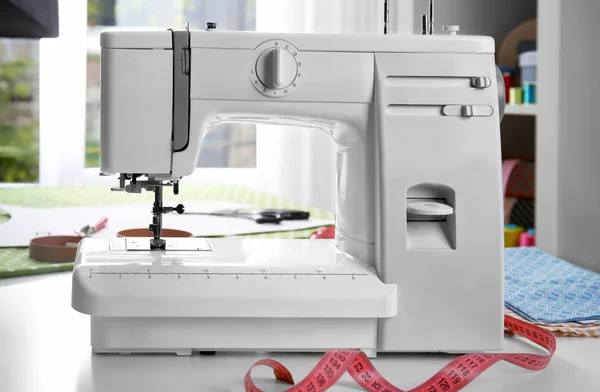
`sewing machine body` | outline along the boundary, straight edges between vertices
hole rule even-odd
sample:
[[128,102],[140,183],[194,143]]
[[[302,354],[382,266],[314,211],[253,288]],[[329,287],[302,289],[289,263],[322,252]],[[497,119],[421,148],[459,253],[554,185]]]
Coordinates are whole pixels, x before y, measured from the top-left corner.
[[208,250],[131,250],[124,238],[110,242],[85,238],[81,243],[74,272],[73,308],[92,316],[92,346],[96,352],[187,352],[191,350],[257,350],[320,351],[333,348],[359,348],[374,356],[376,352],[466,352],[501,348],[503,307],[503,261],[499,89],[494,61],[494,42],[491,38],[459,36],[266,34],[241,32],[191,31],[179,57],[180,33],[161,31],[102,33],[102,102],[101,169],[105,174],[146,173],[159,180],[177,180],[194,172],[203,135],[223,122],[252,122],[315,128],[329,133],[339,146],[335,241],[208,239]]

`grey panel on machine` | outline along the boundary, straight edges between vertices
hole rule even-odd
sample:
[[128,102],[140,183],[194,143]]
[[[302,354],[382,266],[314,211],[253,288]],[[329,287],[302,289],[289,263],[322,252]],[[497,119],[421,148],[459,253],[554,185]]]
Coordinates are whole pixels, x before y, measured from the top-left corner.
[[190,42],[188,30],[171,30],[173,45],[173,126],[173,151],[181,151],[186,149],[189,141],[189,110],[190,88]]
[[498,95],[498,102],[500,122],[502,122],[504,115],[505,111],[506,99],[506,93],[504,79],[503,75],[498,66],[496,68],[497,83]]

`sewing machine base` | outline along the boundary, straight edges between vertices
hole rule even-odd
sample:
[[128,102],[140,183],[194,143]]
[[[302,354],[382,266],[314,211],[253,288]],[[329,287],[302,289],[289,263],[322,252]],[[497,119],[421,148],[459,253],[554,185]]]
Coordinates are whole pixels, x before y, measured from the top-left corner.
[[81,241],[74,270],[72,300],[74,309],[91,316],[91,343],[95,353],[173,353],[184,355],[196,351],[322,351],[343,347],[363,350],[371,356],[375,355],[378,345],[379,319],[396,316],[397,310],[397,287],[382,283],[373,268],[349,257],[328,240],[178,239],[188,250],[148,251],[125,238],[108,240],[87,238]]
[[377,319],[309,319],[271,318],[267,319],[213,318],[157,318],[135,317],[91,317],[91,336],[92,348],[95,353],[137,354],[160,353],[182,355],[189,355],[197,351],[274,351],[297,352],[322,352],[341,347],[355,349],[360,349],[370,357],[375,357],[377,352]]
[[[94,351],[100,353],[189,353],[193,351],[324,351],[334,348],[360,349],[372,356],[377,352],[470,352],[501,349],[502,343],[501,310],[489,309],[486,301],[478,301],[489,292],[480,290],[477,297],[470,297],[469,306],[477,310],[458,317],[454,314],[446,317],[454,308],[439,307],[444,298],[426,290],[430,285],[419,286],[424,280],[417,280],[417,287],[410,291],[382,282],[374,268],[340,251],[333,240],[247,239],[178,239],[183,242],[193,242],[196,250],[152,251],[129,248],[126,238],[103,239],[85,238],[80,243],[73,273],[72,305],[75,310],[91,316],[91,341]],[[446,277],[453,269],[441,268],[453,260],[454,254],[444,253],[437,257],[429,252],[421,264],[443,270]],[[466,298],[476,284],[466,287],[437,279],[448,298]],[[401,324],[387,334],[383,327],[391,320],[398,320]],[[428,267],[428,280],[438,270]],[[440,326],[449,332],[438,335]],[[442,325],[435,317],[444,316]]]

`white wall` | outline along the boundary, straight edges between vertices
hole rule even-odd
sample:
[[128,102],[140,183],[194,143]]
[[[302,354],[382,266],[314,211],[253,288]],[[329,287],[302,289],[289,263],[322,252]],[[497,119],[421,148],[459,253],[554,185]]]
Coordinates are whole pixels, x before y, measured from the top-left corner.
[[538,62],[545,65],[538,68],[538,108],[536,140],[536,229],[536,245],[545,252],[556,255],[558,248],[557,244],[558,232],[558,136],[560,112],[560,90],[559,85],[556,81],[560,73],[561,33],[559,28],[561,17],[560,12],[562,0],[542,0],[539,6],[538,34],[540,38],[538,45]]
[[597,76],[600,65],[600,29],[597,24],[600,13],[600,0],[542,0],[539,11],[550,18],[540,26],[540,35],[544,33],[545,44],[540,50],[540,63],[544,68],[539,77],[540,108],[538,134],[538,149],[544,149],[544,161],[538,162],[539,170],[545,170],[543,183],[538,182],[536,193],[556,192],[556,197],[538,209],[538,214],[545,214],[539,223],[556,223],[555,230],[549,229],[540,240],[540,246],[545,250],[569,261],[600,272],[600,123],[597,118],[600,107],[600,83]]

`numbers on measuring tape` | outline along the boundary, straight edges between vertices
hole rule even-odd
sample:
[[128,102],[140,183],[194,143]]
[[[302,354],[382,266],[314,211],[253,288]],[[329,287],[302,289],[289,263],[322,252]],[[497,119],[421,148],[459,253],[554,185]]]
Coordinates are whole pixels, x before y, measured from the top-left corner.
[[333,357],[331,357],[330,360],[330,365],[334,368],[338,370],[340,369],[341,365],[337,358]]
[[317,384],[319,387],[323,387],[326,383],[326,380],[324,376],[320,373],[317,376],[316,380]]
[[347,354],[345,355],[339,352],[338,351],[335,355],[335,359],[336,358],[342,363],[346,361],[347,355]]
[[438,385],[441,389],[443,391],[448,391],[451,387],[447,380],[444,378],[442,378],[436,381]]
[[451,370],[449,374],[450,379],[454,384],[458,384],[461,380],[460,376],[453,370]]
[[[530,370],[541,370],[547,366],[556,349],[556,340],[550,332],[505,315],[505,327],[540,345],[548,351],[549,355],[544,356],[529,354],[510,354],[506,353],[496,354],[481,353],[475,354],[466,354],[455,359],[438,372],[435,376],[413,390],[429,392],[456,392],[460,390],[492,365],[502,360]],[[350,351],[337,350],[326,352],[323,359],[319,364],[300,384],[287,390],[297,392],[321,391],[331,387],[341,374],[347,372],[366,392],[398,392],[402,391],[391,384],[379,373],[363,352],[356,350]],[[244,385],[246,392],[263,392],[252,382],[251,371],[255,366],[264,365],[274,368],[277,379],[293,384],[291,373],[280,363],[272,360],[262,360],[255,363],[246,374]]]
[[326,364],[324,369],[326,374],[328,378],[332,378],[334,375],[335,374],[333,369],[328,365]]
[[459,371],[462,375],[466,377],[470,372],[469,368],[468,370],[465,364],[461,363],[457,365],[457,371]]

